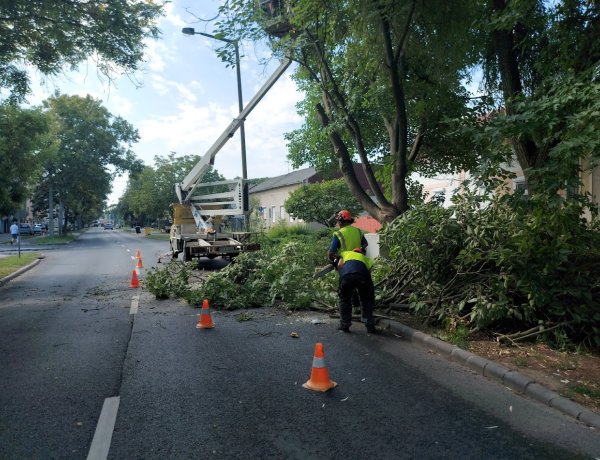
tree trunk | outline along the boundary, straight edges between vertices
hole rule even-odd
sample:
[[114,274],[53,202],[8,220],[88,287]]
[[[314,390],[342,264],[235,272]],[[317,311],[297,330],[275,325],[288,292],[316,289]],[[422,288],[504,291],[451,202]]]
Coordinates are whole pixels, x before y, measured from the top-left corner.
[[[511,116],[515,112],[510,100],[523,92],[521,77],[517,56],[517,45],[514,40],[514,30],[503,30],[495,29],[492,34],[498,62],[506,113]],[[536,190],[538,181],[533,173],[535,169],[544,165],[546,158],[545,149],[540,149],[532,139],[520,137],[510,139],[512,149],[524,173],[530,193]],[[507,0],[492,0],[492,8],[495,14],[501,13],[506,7]]]
[[[340,168],[351,193],[361,205],[365,211],[380,222],[388,222],[397,216],[392,216],[380,208],[367,194],[361,186],[355,174],[354,167],[349,154],[347,147],[339,134],[335,130],[330,130],[328,136],[338,160]],[[316,104],[315,108],[319,122],[323,128],[329,127],[329,118],[326,113],[324,107],[320,104]]]
[[48,207],[48,235],[53,238],[54,234],[54,209],[53,192],[53,188],[52,179],[49,182],[49,194],[48,198],[49,202]]
[[386,120],[390,145],[390,156],[392,160],[391,186],[392,194],[392,202],[398,214],[402,214],[408,210],[408,193],[406,187],[406,177],[408,173],[407,153],[408,131],[404,90],[402,84],[402,72],[400,63],[402,58],[401,43],[397,45],[399,53],[394,53],[394,48],[392,40],[392,34],[389,22],[386,16],[381,15],[381,31],[383,39],[385,64],[389,77],[395,114],[392,121]]

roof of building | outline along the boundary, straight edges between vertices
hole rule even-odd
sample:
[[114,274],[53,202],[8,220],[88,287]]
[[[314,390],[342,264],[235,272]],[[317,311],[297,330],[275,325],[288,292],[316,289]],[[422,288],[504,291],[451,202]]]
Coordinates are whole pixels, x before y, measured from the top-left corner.
[[255,193],[297,184],[308,183],[310,178],[316,175],[316,170],[312,167],[298,170],[279,176],[268,179],[261,183],[254,186],[249,189],[249,193]]

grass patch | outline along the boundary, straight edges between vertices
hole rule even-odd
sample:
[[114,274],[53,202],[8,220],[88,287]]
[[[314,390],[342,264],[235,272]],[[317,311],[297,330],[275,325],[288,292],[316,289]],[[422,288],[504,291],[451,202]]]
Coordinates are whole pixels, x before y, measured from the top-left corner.
[[518,355],[512,358],[512,362],[517,366],[520,367],[528,367],[529,365],[529,361],[527,357]]
[[572,397],[573,394],[577,394],[582,395],[587,398],[594,401],[595,405],[600,408],[600,390],[591,387],[583,384],[572,384],[567,387],[564,392],[566,397]]
[[67,244],[75,240],[78,235],[70,234],[60,236],[54,236],[52,237],[48,236],[32,238],[29,242],[32,244],[39,245],[62,244]]
[[236,320],[239,322],[251,321],[254,320],[254,314],[250,312],[243,312],[237,315],[236,316]]
[[41,256],[37,253],[26,253],[21,253],[21,256],[15,255],[0,258],[0,278],[7,276],[32,262]]

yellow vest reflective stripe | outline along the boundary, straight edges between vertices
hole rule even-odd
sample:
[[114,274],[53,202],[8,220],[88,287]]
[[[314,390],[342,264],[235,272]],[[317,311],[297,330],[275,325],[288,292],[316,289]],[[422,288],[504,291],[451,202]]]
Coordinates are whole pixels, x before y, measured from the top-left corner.
[[364,263],[369,271],[373,265],[373,260],[360,253],[352,251],[343,251],[341,255],[343,261],[346,262],[350,260],[356,260],[360,261]]
[[360,248],[362,240],[362,231],[355,227],[351,226],[347,226],[339,229],[334,232],[334,234],[340,242],[340,247],[337,252],[338,255],[345,251],[351,251],[356,248]]

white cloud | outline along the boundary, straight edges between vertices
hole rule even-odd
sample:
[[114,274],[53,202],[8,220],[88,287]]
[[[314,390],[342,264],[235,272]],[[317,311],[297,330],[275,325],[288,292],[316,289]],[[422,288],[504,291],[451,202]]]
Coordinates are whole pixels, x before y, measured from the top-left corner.
[[[162,32],[160,40],[147,40],[146,63],[134,76],[121,76],[112,85],[98,74],[95,64],[90,60],[80,66],[79,72],[71,72],[53,79],[43,89],[38,86],[30,102],[37,103],[50,96],[56,87],[64,94],[92,95],[103,103],[112,114],[122,116],[137,128],[141,139],[134,147],[137,156],[151,166],[155,155],[163,156],[174,150],[180,155],[196,154],[203,155],[213,144],[238,113],[235,69],[229,68],[215,57],[214,49],[220,45],[209,38],[183,36],[180,28],[188,26],[204,27],[186,11],[187,7],[199,17],[206,18],[214,17],[219,0],[197,2],[176,0],[165,5],[166,16],[161,19],[159,26]],[[295,111],[295,105],[302,97],[297,91],[289,68],[249,116],[245,123],[248,177],[277,176],[288,172],[287,151],[283,134],[300,126],[302,121]],[[245,104],[249,101],[279,64],[274,58],[266,68],[259,64],[256,55],[266,53],[249,45],[244,51],[241,70]],[[242,175],[239,130],[226,144],[215,158],[215,168],[228,179]],[[110,201],[115,203],[125,188],[125,179],[115,180]]]
[[165,70],[166,66],[165,57],[169,51],[167,47],[164,42],[157,40],[148,40],[146,43],[146,47],[144,55],[145,59],[145,66],[149,71],[154,72],[161,72]]

